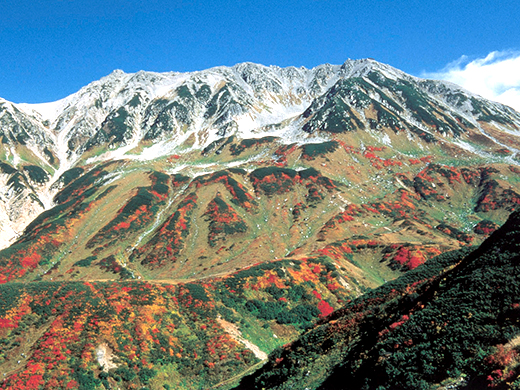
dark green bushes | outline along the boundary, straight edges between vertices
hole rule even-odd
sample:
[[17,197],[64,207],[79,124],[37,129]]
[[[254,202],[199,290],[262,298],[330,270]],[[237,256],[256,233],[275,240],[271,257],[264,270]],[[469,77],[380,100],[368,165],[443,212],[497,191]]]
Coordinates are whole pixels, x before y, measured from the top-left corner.
[[317,157],[325,155],[334,152],[339,147],[339,143],[336,141],[328,141],[323,143],[315,144],[305,144],[302,148],[302,157],[308,160],[313,160]]
[[47,182],[49,180],[50,176],[46,171],[39,167],[34,165],[23,166],[24,171],[27,172],[28,175],[31,181],[32,181],[39,184],[43,184]]

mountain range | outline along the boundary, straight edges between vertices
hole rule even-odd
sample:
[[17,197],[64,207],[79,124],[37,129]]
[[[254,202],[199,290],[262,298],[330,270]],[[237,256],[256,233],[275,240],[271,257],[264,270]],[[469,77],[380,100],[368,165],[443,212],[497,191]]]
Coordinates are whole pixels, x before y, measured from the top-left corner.
[[[428,305],[448,266],[461,270],[462,258],[479,244],[510,233],[494,233],[520,205],[520,114],[506,106],[486,100],[447,82],[420,79],[369,58],[310,69],[270,67],[249,63],[189,73],[115,72],[59,101],[40,104],[16,104],[0,99],[0,338],[0,368],[6,378],[0,388],[183,388],[230,388],[272,354],[267,364],[247,386],[264,382],[283,387],[295,374],[293,346],[311,340],[331,323],[366,316],[366,300],[377,297],[369,325],[383,333],[388,322],[420,311],[413,304]],[[433,385],[451,376],[456,379],[478,366],[455,365],[460,375],[439,369],[439,360],[433,359],[431,376],[403,378],[404,373],[384,374],[385,383],[366,382],[367,369],[344,368],[361,361],[381,363],[371,343],[384,342],[369,331],[362,351],[344,341],[339,350],[324,347],[318,352],[302,352],[308,360],[317,353],[331,359],[315,377],[294,379],[299,387],[337,386],[340,370],[351,370],[359,387],[376,388],[397,378],[396,388]],[[386,290],[394,283],[406,304],[392,303]],[[507,340],[496,338],[483,344],[486,352]],[[364,330],[357,326],[344,338],[358,338]],[[385,345],[382,362],[396,354]],[[285,358],[281,375],[276,360]],[[450,288],[460,283],[446,276]],[[294,341],[282,351],[275,348]],[[502,375],[492,383],[506,382]]]

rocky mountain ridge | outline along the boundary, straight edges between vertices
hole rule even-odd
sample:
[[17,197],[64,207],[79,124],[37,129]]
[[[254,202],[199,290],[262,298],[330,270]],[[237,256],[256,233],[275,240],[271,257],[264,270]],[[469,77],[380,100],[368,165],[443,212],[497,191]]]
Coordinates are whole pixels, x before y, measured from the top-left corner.
[[448,83],[418,79],[372,60],[349,61],[342,65],[322,65],[313,69],[267,67],[248,63],[185,74],[117,71],[58,102],[31,106],[0,101],[0,240],[0,369],[7,375],[0,388],[63,387],[87,389],[132,388],[226,389],[257,366],[264,355],[295,339],[314,323],[347,303],[400,276],[416,275],[438,255],[480,244],[520,206],[520,119],[513,109],[482,99]]
[[[518,200],[514,178],[520,147],[519,114],[504,105],[486,101],[449,83],[419,79],[368,58],[337,65],[322,65],[313,69],[268,67],[247,63],[184,74],[140,72],[130,75],[118,70],[59,102],[36,105],[15,105],[4,101],[2,114],[4,195],[2,202],[4,247],[13,242],[36,215],[48,209],[35,223],[40,222],[74,198],[61,196],[75,186],[89,191],[116,188],[120,200],[141,202],[141,188],[149,188],[157,199],[145,203],[160,213],[143,233],[133,228],[132,254],[121,262],[133,259],[158,239],[156,229],[167,222],[171,207],[181,207],[192,191],[224,181],[226,189],[202,201],[205,206],[212,198],[245,226],[258,226],[252,238],[264,237],[264,223],[273,218],[264,208],[263,221],[256,218],[258,200],[280,196],[283,191],[296,191],[296,197],[282,199],[290,212],[311,206],[299,228],[277,218],[285,243],[265,253],[265,242],[255,249],[243,242],[234,243],[248,252],[278,257],[297,251],[316,250],[344,237],[351,217],[364,214],[354,204],[372,210],[384,200],[392,206],[395,198],[411,197],[413,206],[424,213],[413,218],[429,230],[447,225],[430,233],[439,240],[438,230],[460,231],[451,238],[466,236],[484,218],[484,209],[494,213],[488,223],[501,223]],[[96,252],[110,250],[108,242],[96,249],[92,244],[120,229],[116,222],[130,225],[119,215],[112,215],[94,236],[85,237],[86,248]],[[393,245],[413,238],[414,242],[427,243],[415,232],[397,239],[391,232],[402,228],[380,221]],[[195,235],[189,235],[183,251],[202,251]],[[139,194],[134,196],[126,182],[133,177],[152,186],[132,189]],[[464,208],[464,215],[475,219],[463,219],[461,214],[446,212],[441,219],[437,209]],[[319,202],[323,217],[306,222]],[[193,216],[194,221],[208,216],[200,208]],[[463,189],[472,195],[467,200],[456,194]],[[134,219],[131,212],[121,203],[123,214]],[[162,184],[162,193],[153,190],[158,179]],[[456,167],[464,160],[471,169]],[[235,209],[226,202],[234,202],[243,209]],[[170,183],[162,174],[173,176]],[[101,171],[104,178],[93,179]],[[358,230],[366,233],[367,224]]]
[[[52,197],[56,192],[56,180],[68,169],[88,163],[120,159],[152,160],[173,154],[184,154],[203,149],[229,136],[246,139],[276,136],[284,145],[294,142],[301,144],[329,139],[335,134],[347,131],[366,130],[379,142],[387,144],[394,134],[401,132],[412,140],[418,138],[430,143],[437,139],[461,150],[490,157],[490,152],[505,148],[511,163],[519,148],[511,139],[517,136],[520,117],[514,110],[499,104],[486,101],[449,83],[419,79],[373,60],[347,60],[343,65],[321,65],[313,69],[268,67],[250,63],[239,64],[233,67],[219,67],[192,73],[164,73],[140,72],[133,74],[116,71],[57,102],[32,105],[0,101],[1,146],[0,157],[22,177],[19,196],[15,197],[12,190],[5,189],[2,203],[3,227],[4,246],[20,233],[31,217],[52,206]],[[33,171],[33,175],[26,175],[24,166]],[[8,174],[3,181],[12,180]],[[388,135],[384,129],[392,129]]]
[[[322,65],[312,69],[267,67],[250,63],[239,64],[231,68],[220,67],[194,73],[155,73],[141,71],[132,75],[117,71],[83,88],[75,94],[56,102],[35,105],[3,103],[6,107],[4,127],[8,127],[10,119],[28,134],[10,140],[20,142],[21,137],[32,146],[46,147],[59,158],[60,166],[70,167],[88,150],[100,145],[106,149],[125,147],[125,153],[144,140],[174,139],[173,148],[177,148],[194,133],[196,139],[192,145],[201,149],[219,137],[234,135],[243,139],[268,132],[271,136],[275,127],[287,127],[285,122],[301,115],[305,119],[334,94],[359,113],[372,99],[397,114],[407,108],[415,109],[412,105],[437,104],[455,120],[457,115],[473,124],[480,120],[495,120],[502,125],[514,127],[514,121],[520,119],[515,111],[498,103],[492,103],[446,82],[422,80],[372,60],[348,61],[340,66]],[[405,115],[404,119],[420,127],[436,127],[435,123],[420,124],[423,119]],[[446,129],[458,134],[457,123],[447,123]],[[309,132],[324,130],[317,125],[304,128]],[[19,136],[17,132],[4,130],[4,137]],[[415,89],[415,96],[411,96],[409,89]],[[411,97],[416,97],[418,102],[410,102]],[[435,129],[442,134],[442,125]],[[38,157],[44,156],[43,149]]]

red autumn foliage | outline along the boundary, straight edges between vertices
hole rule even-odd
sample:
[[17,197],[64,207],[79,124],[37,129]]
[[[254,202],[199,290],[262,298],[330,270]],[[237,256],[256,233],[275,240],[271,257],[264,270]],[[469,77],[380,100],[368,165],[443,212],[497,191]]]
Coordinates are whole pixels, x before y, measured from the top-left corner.
[[407,315],[403,315],[400,320],[393,323],[389,326],[390,330],[393,330],[405,323],[405,322],[409,320],[409,316]]
[[317,299],[321,300],[322,298],[320,293],[315,290],[313,290],[312,293]]
[[330,305],[329,303],[323,300],[322,299],[318,305],[318,308],[321,314],[320,313],[320,317],[325,317],[332,313],[334,310]]

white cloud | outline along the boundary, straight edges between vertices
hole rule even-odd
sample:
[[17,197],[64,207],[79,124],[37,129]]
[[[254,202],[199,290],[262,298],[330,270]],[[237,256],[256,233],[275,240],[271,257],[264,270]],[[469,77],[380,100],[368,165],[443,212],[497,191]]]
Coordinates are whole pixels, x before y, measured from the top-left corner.
[[483,97],[492,100],[505,104],[520,112],[520,52],[516,51],[495,51],[490,53],[484,58],[470,60],[467,56],[463,56],[459,59],[449,64],[443,69],[437,72],[429,73],[424,73],[422,77],[449,81],[459,85],[466,89]]

